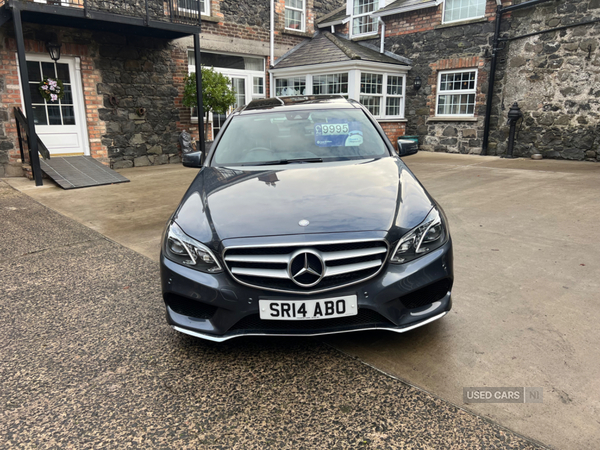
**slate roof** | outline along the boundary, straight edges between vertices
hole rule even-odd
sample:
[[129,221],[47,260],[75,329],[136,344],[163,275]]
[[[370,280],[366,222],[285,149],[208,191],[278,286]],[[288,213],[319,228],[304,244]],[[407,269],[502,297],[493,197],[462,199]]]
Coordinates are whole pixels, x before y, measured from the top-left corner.
[[345,5],[337,9],[322,17],[318,18],[316,22],[317,26],[328,26],[334,24],[342,23],[345,19],[349,17],[346,13],[346,5]]
[[438,0],[396,0],[390,4],[374,12],[372,16],[382,16],[389,15],[384,13],[399,9],[408,11],[431,7],[439,5],[442,2]]
[[411,63],[407,58],[391,54],[387,52],[383,54],[372,48],[353,42],[342,37],[328,32],[320,32],[314,36],[311,40],[306,41],[293,49],[275,62],[274,69],[287,68],[300,66],[357,60],[400,65],[407,65]]

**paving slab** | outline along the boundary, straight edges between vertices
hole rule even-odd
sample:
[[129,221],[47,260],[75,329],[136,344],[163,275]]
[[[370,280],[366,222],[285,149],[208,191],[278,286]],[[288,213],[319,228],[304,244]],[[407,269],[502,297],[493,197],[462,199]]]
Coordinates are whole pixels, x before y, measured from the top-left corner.
[[[455,249],[454,309],[447,317],[427,327],[402,335],[387,333],[364,333],[327,339],[328,343],[348,354],[391,374],[525,435],[559,448],[596,448],[600,437],[600,357],[597,343],[600,339],[598,298],[600,291],[600,163],[519,159],[431,153],[422,153],[404,159],[430,192],[441,204],[449,217]],[[160,236],[165,222],[178,203],[197,171],[174,165],[122,170],[131,183],[86,189],[70,193],[52,187],[34,188],[31,182],[10,180],[11,184],[50,208],[60,212],[153,259],[158,260]],[[463,404],[463,386],[543,387],[544,404]]]
[[44,186],[38,187],[25,178],[6,178],[5,181],[15,188],[53,210],[73,219],[102,234],[157,261],[159,257],[161,234],[167,221],[177,206],[198,170],[186,168],[179,164],[157,166],[118,170],[120,174],[132,181],[128,183],[89,187],[82,189],[65,191],[48,179],[44,180]]
[[[14,248],[0,259],[0,426],[0,448],[81,449],[193,449],[208,448],[273,449],[336,449],[359,448],[388,449],[462,448],[479,449],[535,449],[543,447],[489,421],[391,377],[337,351],[317,339],[240,339],[218,345],[175,333],[166,325],[159,285],[158,263],[60,214],[46,209],[30,198],[14,191],[0,180],[0,215],[3,221],[3,242],[10,238],[4,231],[9,229]],[[68,230],[57,241],[50,232],[37,235],[37,246],[18,246],[39,224],[40,213],[47,230]]]
[[[583,162],[510,160],[488,157],[421,153],[404,160],[448,214],[454,244],[455,280],[453,291],[453,309],[447,317],[429,326],[404,335],[381,333],[335,337],[326,341],[351,355],[519,432],[559,448],[570,449],[597,448],[600,437],[600,329],[597,325],[600,320],[600,226],[600,164]],[[463,404],[463,387],[543,387],[543,404]]]

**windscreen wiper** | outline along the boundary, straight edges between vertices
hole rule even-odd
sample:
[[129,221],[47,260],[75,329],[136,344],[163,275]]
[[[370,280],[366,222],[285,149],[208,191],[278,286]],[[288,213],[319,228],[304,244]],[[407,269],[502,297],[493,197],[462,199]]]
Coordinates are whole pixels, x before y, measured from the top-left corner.
[[253,163],[244,164],[244,166],[252,166],[275,165],[280,165],[300,163],[310,163],[323,162],[322,158],[314,157],[316,158],[308,158],[286,159],[276,160],[263,162]]

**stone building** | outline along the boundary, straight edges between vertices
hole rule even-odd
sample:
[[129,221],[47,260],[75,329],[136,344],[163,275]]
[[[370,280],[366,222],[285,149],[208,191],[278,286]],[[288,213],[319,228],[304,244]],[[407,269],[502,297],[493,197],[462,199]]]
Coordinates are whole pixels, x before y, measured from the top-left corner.
[[[270,55],[270,0],[124,0],[120,1],[92,0],[0,0],[0,170],[0,176],[21,175],[22,164],[13,110],[24,105],[21,75],[19,71],[14,9],[22,10],[22,33],[36,133],[49,149],[51,155],[89,155],[115,168],[123,168],[181,161],[178,137],[182,130],[189,130],[198,138],[198,122],[192,111],[182,105],[184,76],[193,69],[193,35],[198,29],[198,15],[202,31],[200,37],[202,62],[229,76],[236,90],[239,104],[268,95]],[[313,35],[316,16],[338,6],[344,0],[273,0],[275,24],[273,53],[276,58]],[[65,97],[58,102],[49,102],[40,96],[39,87],[43,77],[61,78],[65,87]],[[52,61],[46,47],[50,41],[61,44],[60,60]],[[210,118],[218,125],[220,117]]]
[[[200,38],[202,52],[202,64],[211,67],[230,78],[235,89],[237,98],[236,106],[246,104],[253,99],[270,97],[269,67],[279,58],[295,46],[309,39],[314,35],[316,19],[343,4],[345,0],[273,0],[274,12],[274,47],[270,49],[270,8],[271,0],[213,0],[205,7]],[[177,44],[188,56],[187,70],[191,72],[195,71],[195,63],[192,57],[192,38],[180,39]],[[212,138],[219,130],[226,115],[210,115],[208,140]],[[195,139],[197,118],[193,111],[184,111],[182,115],[182,126],[189,126]]]
[[[344,67],[334,70],[336,60],[319,60],[311,66],[296,61],[299,55],[320,47],[320,37],[295,49],[274,65],[275,83],[294,77],[295,86],[306,86],[302,93],[322,92],[322,86],[315,88],[315,74],[329,74],[337,80],[348,80],[349,86],[343,85],[344,93],[366,105],[381,124],[392,141],[402,135],[417,135],[422,150],[462,153],[501,155],[506,154],[508,133],[507,112],[513,103],[518,102],[525,116],[519,124],[514,155],[526,156],[538,152],[548,158],[583,159],[600,159],[598,132],[598,121],[600,90],[600,59],[597,52],[600,5],[599,0],[542,1],[470,0],[347,0],[345,5],[318,20],[317,29],[331,33],[344,48],[360,45],[380,52],[382,58],[404,57],[404,65],[388,70],[383,66],[369,66],[366,60],[354,59],[354,68]],[[501,9],[493,92],[489,92],[497,13]],[[488,142],[485,146],[486,105],[490,102]]]

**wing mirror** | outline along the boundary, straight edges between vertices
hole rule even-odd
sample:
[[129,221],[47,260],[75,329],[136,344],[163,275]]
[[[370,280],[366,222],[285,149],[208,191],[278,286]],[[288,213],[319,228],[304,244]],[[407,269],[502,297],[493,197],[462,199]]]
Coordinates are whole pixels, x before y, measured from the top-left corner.
[[187,167],[196,168],[202,168],[204,160],[204,155],[202,151],[195,151],[197,152],[184,153],[182,156],[182,162],[183,166]]
[[397,152],[400,157],[412,155],[418,153],[418,143],[412,140],[404,139],[397,139]]

